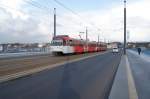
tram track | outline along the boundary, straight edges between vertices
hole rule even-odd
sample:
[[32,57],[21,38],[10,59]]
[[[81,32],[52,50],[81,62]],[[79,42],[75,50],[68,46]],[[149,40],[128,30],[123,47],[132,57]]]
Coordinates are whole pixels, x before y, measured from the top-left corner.
[[67,62],[68,60],[68,56],[69,58],[69,60],[77,59],[79,58],[86,57],[91,55],[95,55],[100,53],[104,53],[102,52],[97,52],[95,53],[89,53],[83,54],[73,55],[57,56],[53,56],[49,54],[47,55],[43,55],[39,56],[41,55],[36,56],[22,57],[17,58],[5,59],[0,60],[0,77],[3,76],[13,74],[19,72],[25,71],[37,68],[44,67],[49,65],[53,65],[57,63],[58,65],[58,63]]

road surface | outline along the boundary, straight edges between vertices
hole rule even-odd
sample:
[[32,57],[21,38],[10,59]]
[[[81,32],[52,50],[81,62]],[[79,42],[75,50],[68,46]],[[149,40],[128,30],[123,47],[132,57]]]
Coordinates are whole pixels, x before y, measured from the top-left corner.
[[66,64],[52,69],[43,71],[32,75],[21,78],[3,83],[0,84],[0,98],[3,99],[107,99],[116,72],[121,58],[121,54],[118,54],[106,53],[101,55],[93,57],[83,60],[71,63]]
[[42,67],[47,66],[58,63],[64,62],[68,60],[69,57],[69,60],[73,60],[74,59],[88,56],[93,55],[95,55],[99,53],[104,53],[102,52],[98,52],[96,53],[90,53],[84,54],[72,55],[68,56],[70,55],[64,56],[53,56],[50,54],[41,55],[29,56],[16,57],[12,58],[6,58],[0,59],[0,76],[3,76],[12,74],[20,72],[29,70]]

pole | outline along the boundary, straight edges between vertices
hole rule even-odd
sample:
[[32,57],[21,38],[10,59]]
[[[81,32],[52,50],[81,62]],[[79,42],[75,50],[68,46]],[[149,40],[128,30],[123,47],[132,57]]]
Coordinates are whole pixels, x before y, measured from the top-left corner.
[[99,40],[99,33],[98,36],[98,40],[97,47],[97,51],[99,51],[99,45],[100,47]]
[[86,52],[88,52],[88,30],[86,26]]
[[99,43],[99,34],[98,36],[98,45]]
[[54,33],[53,37],[57,36],[56,35],[56,8],[54,8]]
[[88,31],[86,26],[86,42],[88,42]]
[[124,55],[126,55],[126,0],[124,0]]

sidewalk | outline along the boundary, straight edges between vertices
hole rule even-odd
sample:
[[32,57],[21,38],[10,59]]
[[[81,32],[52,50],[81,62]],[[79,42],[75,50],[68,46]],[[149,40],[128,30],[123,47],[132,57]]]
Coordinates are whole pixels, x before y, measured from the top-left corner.
[[128,57],[131,67],[135,83],[138,94],[139,99],[149,99],[150,97],[150,56],[143,54],[139,55],[134,51],[130,51],[129,49],[128,53]]
[[128,50],[127,53],[127,55],[123,55],[117,72],[112,88],[110,94],[109,99],[149,99],[150,97],[150,83],[149,85],[150,79],[150,56],[144,54],[138,55],[136,51]]
[[128,50],[127,53],[128,51],[128,56],[129,58],[129,54],[133,54],[133,55],[137,57],[135,58],[141,58],[141,60],[146,60],[144,61],[150,62],[150,56],[149,55],[142,52],[141,55],[137,55],[139,54],[137,52],[132,50]]

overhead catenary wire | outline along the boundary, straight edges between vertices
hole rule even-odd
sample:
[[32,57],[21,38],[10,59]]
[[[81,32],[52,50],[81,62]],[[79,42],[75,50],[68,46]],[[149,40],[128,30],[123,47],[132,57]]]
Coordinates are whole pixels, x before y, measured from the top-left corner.
[[[23,1],[33,6],[45,11],[49,13],[51,11],[47,11],[49,8],[47,6],[41,5],[41,4],[37,2],[32,0],[28,1],[29,0],[25,0]],[[70,8],[65,5],[59,1],[58,0],[54,0],[55,2],[64,8],[68,10],[72,13],[77,16],[83,21],[85,21],[80,23],[86,23],[88,22],[84,20],[86,19],[84,19],[77,13]],[[87,23],[89,24],[95,28],[97,26],[95,26],[91,23]],[[97,29],[99,29],[98,27]]]
[[64,8],[68,10],[74,14],[79,17],[81,17],[81,16],[70,8],[65,5],[59,1],[58,0],[54,0],[55,2]]
[[35,4],[36,4],[42,8],[47,9],[49,9],[49,7],[42,5],[40,3],[33,0],[31,0],[29,1]]
[[[94,27],[95,28],[100,29],[98,28],[95,26],[94,25],[94,24],[89,22],[89,23],[87,22],[89,21],[85,21],[85,17],[84,19],[81,15],[74,11],[70,8],[65,5],[59,1],[58,0],[54,0],[55,2],[61,6],[69,11],[75,15],[82,20],[79,22],[82,22],[78,24],[82,24],[81,23],[85,25],[86,24],[89,24]],[[47,13],[50,13],[50,8],[44,5],[43,5],[36,1],[32,0],[23,0],[26,4],[30,4],[30,5],[39,9]],[[71,21],[73,22],[72,19]],[[15,8],[14,10],[16,10]]]
[[95,29],[96,27],[98,31],[99,30],[101,29],[99,28],[91,22],[89,22],[87,23],[88,22],[84,19],[86,18],[81,17],[81,15],[74,11],[70,8],[66,6],[66,5],[61,2],[57,0],[54,0],[57,4],[61,6],[72,13],[78,17],[83,21],[85,22],[83,23],[86,23],[90,25],[94,27]]
[[57,0],[54,0],[57,4],[69,11],[73,14],[79,18],[81,19],[79,20],[81,20],[84,25],[85,23],[85,27],[87,27],[86,23],[87,24],[88,24],[94,28],[95,29],[97,30],[95,31],[101,31],[102,34],[102,29],[98,27],[92,22],[87,22],[90,20],[87,20],[81,16],[80,17],[80,13],[79,15],[78,13],[74,11],[70,8],[61,2]]
[[24,0],[22,1],[28,4],[41,10],[47,13],[50,13],[50,8],[49,8],[46,6],[42,5],[39,3],[35,1],[31,0],[30,1],[28,0]]
[[[23,12],[20,10],[16,9],[12,7],[10,7],[6,5],[0,3],[0,7],[3,8],[11,10],[18,12]],[[30,13],[30,15],[34,16],[38,16],[33,14],[33,13]],[[46,17],[44,16],[39,16],[44,18]],[[25,12],[24,14],[26,14]]]
[[[12,7],[10,7],[6,5],[0,3],[0,6],[2,6],[2,8],[5,8],[16,11],[16,12],[20,12],[21,11]],[[38,6],[33,4],[34,3],[30,3],[25,1],[25,3],[30,4],[30,5],[42,10],[42,11],[45,10],[44,11],[46,10],[42,8]],[[57,16],[57,17],[61,18],[63,17],[58,14],[57,15]],[[42,17],[44,20],[45,18],[45,16],[41,16],[40,15],[40,19]],[[66,26],[61,23],[59,23],[60,25],[66,27]],[[30,16],[32,14],[32,16],[36,16],[37,15],[33,15],[33,13],[30,13]],[[72,22],[73,22],[73,20],[69,20]],[[41,4],[40,6],[42,6]],[[37,4],[38,4],[38,3],[37,2]],[[36,18],[37,18],[38,17],[36,17]]]
[[[50,13],[50,9],[48,7],[41,4],[40,3],[33,0],[23,0],[24,3],[31,5],[31,6],[39,9],[47,13]],[[0,5],[4,5],[4,6],[15,10],[17,10],[13,8],[3,4]]]

